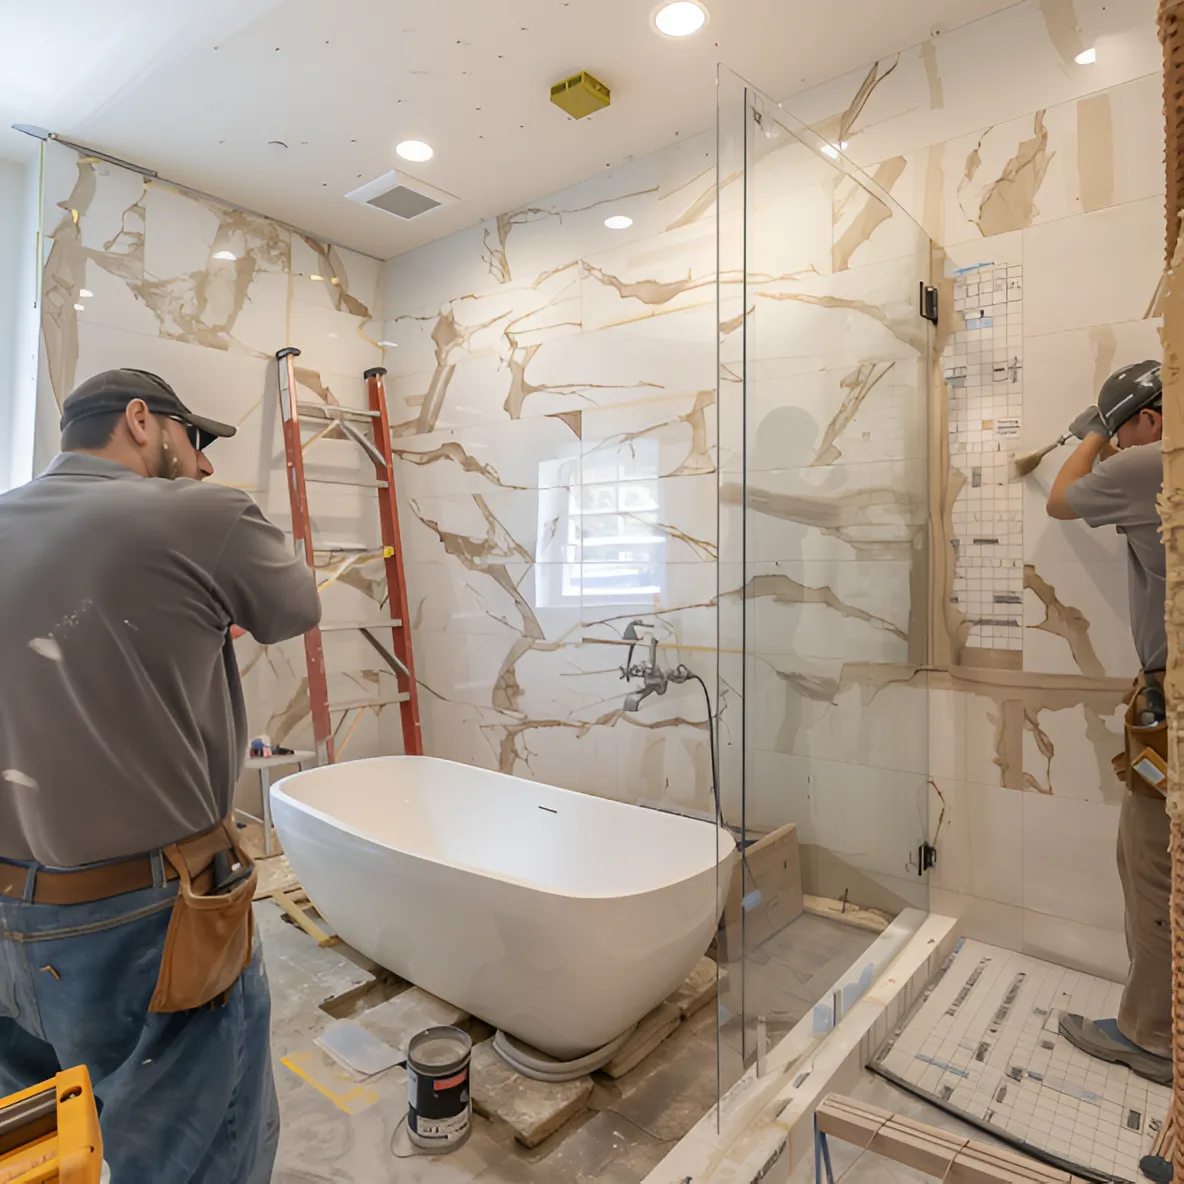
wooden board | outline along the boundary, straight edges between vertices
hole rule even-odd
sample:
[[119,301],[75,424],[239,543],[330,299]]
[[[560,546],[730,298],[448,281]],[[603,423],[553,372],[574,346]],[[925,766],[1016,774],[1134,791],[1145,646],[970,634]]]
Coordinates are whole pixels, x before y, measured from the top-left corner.
[[1077,1184],[1077,1178],[1064,1171],[1004,1148],[989,1145],[879,1109],[848,1097],[832,1094],[823,1099],[816,1112],[817,1129],[824,1134],[833,1136],[932,1176],[958,1184]]
[[291,894],[300,888],[299,882],[292,870],[286,856],[281,855],[256,861],[258,869],[258,879],[254,899],[259,900],[270,896],[275,892],[280,891]]
[[804,898],[804,913],[840,922],[869,932],[882,933],[893,920],[890,916],[877,910],[864,908],[837,900],[807,894]]

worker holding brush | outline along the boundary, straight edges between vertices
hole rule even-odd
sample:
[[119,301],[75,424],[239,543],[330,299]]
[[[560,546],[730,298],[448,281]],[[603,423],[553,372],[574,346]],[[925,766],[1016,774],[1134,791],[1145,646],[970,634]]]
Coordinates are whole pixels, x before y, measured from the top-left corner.
[[236,429],[193,414],[161,377],[124,368],[84,381],[63,403],[61,452],[39,478],[0,497],[0,730],[0,1097],[36,1086],[63,1069],[86,1064],[99,1103],[104,1152],[116,1184],[265,1184],[271,1177],[280,1123],[270,1059],[270,999],[251,911],[256,875],[230,818],[232,794],[247,751],[245,710],[229,629],[236,623],[265,645],[298,636],[319,623],[320,607],[313,575],[245,493],[201,481],[213,472],[204,449]]
[[1126,746],[1114,765],[1127,785],[1118,830],[1118,866],[1124,894],[1126,937],[1131,966],[1117,1017],[1092,1020],[1066,1013],[1060,1018],[1060,1031],[1073,1045],[1106,1062],[1124,1064],[1141,1076],[1163,1084],[1172,1083],[1169,826],[1163,789],[1166,784],[1166,714],[1162,680],[1167,656],[1165,617],[1165,553],[1157,504],[1163,477],[1160,363],[1149,360],[1119,369],[1102,384],[1096,405],[1085,410],[1069,428],[1081,442],[1056,476],[1047,503],[1047,513],[1056,520],[1083,520],[1092,528],[1114,526],[1126,540],[1131,628],[1141,672],[1129,700],[1125,724]]

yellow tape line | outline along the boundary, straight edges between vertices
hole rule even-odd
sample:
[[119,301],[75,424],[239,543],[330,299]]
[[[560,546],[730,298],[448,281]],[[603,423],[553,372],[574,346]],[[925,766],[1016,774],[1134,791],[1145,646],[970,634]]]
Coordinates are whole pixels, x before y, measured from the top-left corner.
[[[281,1063],[331,1101],[344,1112],[351,1115],[356,1114],[379,1101],[379,1094],[374,1088],[354,1081],[335,1068],[328,1069],[325,1063],[330,1058],[312,1049],[283,1056]],[[325,1075],[326,1071],[348,1088],[337,1088],[332,1081],[318,1080],[314,1073]]]

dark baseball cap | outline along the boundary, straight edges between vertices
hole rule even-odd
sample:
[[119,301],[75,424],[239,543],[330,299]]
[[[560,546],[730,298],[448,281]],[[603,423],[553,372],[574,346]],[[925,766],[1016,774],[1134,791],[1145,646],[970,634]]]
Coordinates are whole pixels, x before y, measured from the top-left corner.
[[195,414],[188,409],[168,383],[158,376],[143,370],[124,368],[102,372],[82,382],[63,402],[60,428],[64,431],[69,424],[94,416],[123,412],[132,400],[141,399],[151,413],[175,419],[193,430],[190,434],[196,448],[203,451],[214,439],[234,437],[237,428]]

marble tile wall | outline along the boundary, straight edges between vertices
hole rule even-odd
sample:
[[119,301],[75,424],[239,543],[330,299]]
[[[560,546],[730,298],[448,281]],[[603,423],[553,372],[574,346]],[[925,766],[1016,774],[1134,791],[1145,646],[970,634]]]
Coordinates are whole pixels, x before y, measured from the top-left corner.
[[[718,640],[725,810],[739,811],[737,756],[744,735],[747,822],[757,828],[798,821],[813,889],[895,907],[925,898],[909,852],[928,830],[946,852],[932,878],[934,906],[964,914],[980,936],[1121,975],[1118,892],[1109,857],[1120,791],[1107,766],[1116,744],[1120,691],[1133,670],[1119,540],[1046,520],[1042,504],[1055,459],[1022,487],[1022,644],[994,649],[948,601],[956,573],[949,531],[964,475],[926,435],[948,412],[944,385],[924,372],[929,344],[942,351],[954,329],[952,273],[979,264],[1014,265],[1023,277],[1023,402],[1016,451],[1053,439],[1113,367],[1159,349],[1151,302],[1159,277],[1162,232],[1158,56],[1152,0],[1029,0],[990,17],[762,111],[746,175],[722,160],[716,211],[714,136],[696,137],[387,264],[385,356],[399,408],[400,488],[413,547],[411,585],[430,751],[582,790],[709,811],[709,761],[698,689],[684,686],[630,714],[621,712],[621,632],[634,616],[658,622],[667,661],[682,660],[711,681]],[[941,276],[947,316],[930,343],[915,313],[916,280]],[[797,119],[864,171],[859,177],[794,138]],[[716,217],[721,227],[721,373],[715,371]],[[749,202],[746,247],[735,230],[742,192]],[[618,212],[634,219],[624,233],[603,227]],[[1073,60],[1088,45],[1098,49],[1091,67]],[[927,630],[937,672],[924,675]],[[740,115],[720,151],[734,150]],[[1083,875],[1105,854],[1105,875]]]
[[[714,135],[709,132],[389,262],[385,272],[386,321],[383,333],[399,462],[398,472],[426,747],[431,753],[622,800],[660,802],[711,816],[711,786],[706,704],[698,684],[688,682],[626,714],[624,627],[636,617],[655,626],[664,666],[684,662],[716,692],[717,443],[716,434]],[[633,219],[626,231],[605,228],[611,214]]]
[[[278,525],[290,528],[274,352],[289,343],[302,349],[296,372],[303,400],[366,406],[363,370],[380,362],[380,262],[317,241],[279,224],[210,202],[51,143],[46,152],[44,222],[48,239],[44,269],[36,472],[57,452],[59,403],[79,381],[107,368],[134,367],[154,371],[171,383],[188,406],[239,427],[237,435],[210,448],[216,480],[248,491]],[[310,501],[315,537],[329,542],[361,544],[369,551],[321,555],[325,620],[375,616],[375,603],[386,597],[374,500],[353,489],[315,485]],[[261,647],[247,636],[236,643],[252,729],[290,747],[312,747],[303,643]],[[384,702],[394,685],[360,636],[330,632],[324,641],[333,701]],[[398,710],[377,707],[333,714],[339,726],[339,750],[351,757],[399,750]],[[306,457],[309,475],[359,477],[373,472],[354,445],[330,433],[314,441],[310,431]]]
[[[1101,379],[1121,364],[1160,354],[1154,298],[1161,271],[1164,234],[1160,57],[1152,0],[1029,0],[789,100],[785,106],[874,176],[934,239],[939,274],[987,263],[1023,268],[1023,401],[1017,452],[1049,443],[1093,396]],[[1023,564],[1022,652],[967,650],[968,621],[947,604],[956,563],[949,547],[952,512],[970,475],[933,460],[937,584],[934,589],[937,673],[930,680],[930,831],[938,836],[939,864],[932,877],[931,908],[959,915],[971,935],[1114,977],[1125,974],[1121,903],[1113,853],[1121,789],[1108,764],[1119,745],[1119,701],[1136,667],[1127,617],[1123,547],[1116,534],[1048,520],[1043,505],[1062,452],[1022,483]],[[935,417],[945,415],[947,392],[939,379],[933,389]],[[1075,56],[1096,46],[1097,62],[1080,66]],[[878,243],[876,229],[851,260]]]

